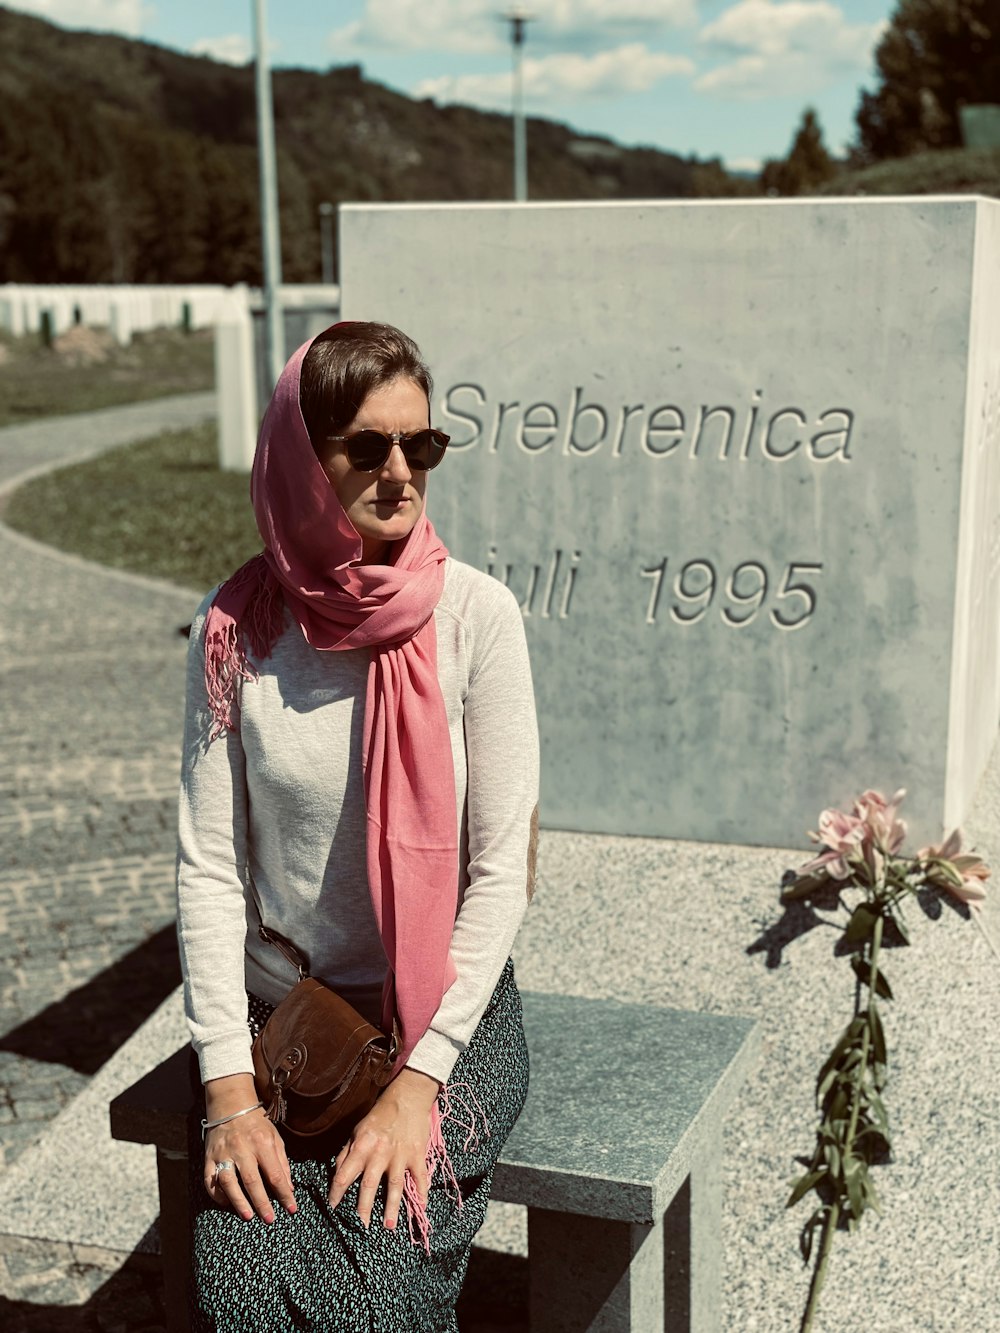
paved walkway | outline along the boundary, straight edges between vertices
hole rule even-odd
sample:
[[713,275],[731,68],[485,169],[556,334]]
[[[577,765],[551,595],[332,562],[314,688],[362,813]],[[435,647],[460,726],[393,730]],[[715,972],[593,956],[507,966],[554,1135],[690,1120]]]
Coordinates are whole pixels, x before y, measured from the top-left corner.
[[[178,630],[189,621],[198,595],[154,581],[115,573],[33,543],[0,524],[0,732],[4,736],[0,788],[0,1168],[13,1162],[175,985],[178,975],[173,926],[174,829],[185,639]],[[95,1285],[86,1257],[34,1245],[0,1254],[0,1324],[5,1328],[155,1327],[154,1278],[119,1277],[84,1310],[54,1310],[89,1295]],[[0,430],[0,496],[28,476],[170,428],[182,428],[215,416],[215,394],[197,394]]]

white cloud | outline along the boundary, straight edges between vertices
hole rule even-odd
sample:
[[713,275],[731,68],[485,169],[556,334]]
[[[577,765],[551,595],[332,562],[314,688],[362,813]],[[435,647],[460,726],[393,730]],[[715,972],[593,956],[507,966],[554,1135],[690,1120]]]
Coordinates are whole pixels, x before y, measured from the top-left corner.
[[[428,49],[469,53],[497,52],[508,46],[510,29],[501,16],[508,6],[504,0],[484,4],[484,0],[365,0],[361,18],[330,34],[331,52],[342,55],[370,48],[406,50]],[[535,18],[527,27],[527,46],[592,49],[622,38],[656,37],[666,29],[695,23],[697,0],[533,0],[525,7]]]
[[5,0],[7,7],[29,13],[66,27],[98,30],[109,30],[133,37],[140,35],[146,22],[152,15],[153,7],[144,0]]
[[701,30],[699,40],[705,48],[735,57],[698,77],[694,86],[698,91],[737,99],[754,99],[777,95],[804,94],[821,87],[843,74],[868,70],[874,47],[884,30],[885,20],[871,24],[850,24],[841,8],[825,0],[741,0]]
[[[650,51],[643,44],[633,43],[591,56],[558,54],[536,58],[526,57],[523,64],[525,99],[532,104],[593,99],[645,91],[664,78],[676,74],[690,74],[694,67],[688,59]],[[446,76],[425,80],[413,90],[414,96],[433,98],[440,102],[457,102],[506,109],[511,101],[511,76],[508,72],[494,74]]]
[[209,56],[215,60],[235,65],[243,65],[251,59],[252,53],[250,40],[245,34],[236,33],[212,38],[199,38],[190,48],[192,54]]

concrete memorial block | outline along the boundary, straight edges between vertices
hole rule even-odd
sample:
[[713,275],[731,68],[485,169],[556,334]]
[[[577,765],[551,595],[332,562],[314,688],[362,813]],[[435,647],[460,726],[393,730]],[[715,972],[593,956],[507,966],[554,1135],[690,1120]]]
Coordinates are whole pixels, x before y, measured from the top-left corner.
[[110,331],[116,342],[121,346],[127,346],[131,344],[134,327],[132,315],[132,304],[126,295],[121,294],[113,297],[110,306]]
[[22,336],[25,331],[25,322],[23,302],[19,286],[7,282],[3,287],[0,299],[0,322],[5,331],[16,337]]
[[907,814],[922,837],[963,818],[997,726],[1000,619],[1000,202],[966,197],[926,199],[507,205],[346,206],[340,220],[343,319],[384,318],[415,334],[436,372],[435,422],[454,437],[448,458],[431,481],[431,515],[454,555],[506,581],[521,602],[532,655],[543,740],[543,816],[549,827],[797,846],[823,806],[843,802],[866,786],[910,788]]
[[222,470],[249,471],[252,466],[258,429],[257,392],[254,375],[253,332],[246,287],[235,288],[217,311],[214,338],[216,388],[219,407],[219,463]]

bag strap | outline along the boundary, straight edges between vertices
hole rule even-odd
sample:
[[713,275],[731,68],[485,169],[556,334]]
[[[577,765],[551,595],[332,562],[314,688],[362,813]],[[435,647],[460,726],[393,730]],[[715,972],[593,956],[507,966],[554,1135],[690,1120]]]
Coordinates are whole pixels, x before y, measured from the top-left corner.
[[309,974],[305,959],[288,939],[272,929],[265,926],[261,923],[258,927],[258,934],[261,939],[274,945],[282,954],[298,971],[300,981],[306,978]]
[[300,953],[291,941],[276,931],[264,925],[260,902],[254,882],[247,866],[246,879],[258,920],[258,935],[264,941],[274,945],[298,972],[300,981],[306,978],[309,974],[308,966],[304,956]]

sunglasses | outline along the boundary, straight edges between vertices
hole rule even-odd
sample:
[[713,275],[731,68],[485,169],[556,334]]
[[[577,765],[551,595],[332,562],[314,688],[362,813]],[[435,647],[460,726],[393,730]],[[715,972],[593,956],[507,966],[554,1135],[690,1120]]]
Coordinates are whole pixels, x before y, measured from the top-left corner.
[[365,429],[346,436],[328,436],[329,441],[345,442],[348,461],[353,469],[360,472],[374,472],[384,467],[395,444],[399,444],[409,469],[419,471],[432,470],[442,459],[451,437],[437,429],[427,428],[408,434],[396,432],[388,434],[372,429]]

